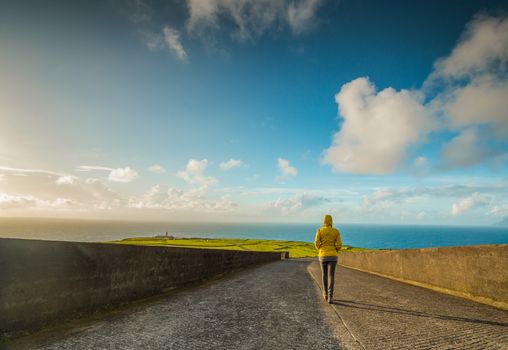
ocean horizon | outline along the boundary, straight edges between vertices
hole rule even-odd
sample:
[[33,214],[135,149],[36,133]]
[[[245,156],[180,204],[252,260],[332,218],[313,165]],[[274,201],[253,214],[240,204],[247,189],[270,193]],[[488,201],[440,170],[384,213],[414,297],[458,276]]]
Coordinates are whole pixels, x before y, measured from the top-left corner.
[[[92,242],[103,242],[135,237],[147,237],[167,234],[178,237],[268,239],[312,242],[319,224],[305,223],[238,223],[200,222],[196,223],[184,222],[158,222],[64,219],[22,218],[0,218],[0,238],[13,238]],[[451,226],[372,224],[345,223],[335,226],[340,230],[343,243],[351,246],[376,249],[399,249],[494,244],[508,244],[508,227],[486,226]]]

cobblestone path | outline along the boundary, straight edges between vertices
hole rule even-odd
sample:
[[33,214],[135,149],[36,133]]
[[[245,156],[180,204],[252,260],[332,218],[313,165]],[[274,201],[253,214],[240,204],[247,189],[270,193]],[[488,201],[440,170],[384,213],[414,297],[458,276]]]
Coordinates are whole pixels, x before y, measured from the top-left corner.
[[503,349],[508,350],[508,312],[470,301],[339,266],[336,272],[335,302],[330,306],[322,300],[319,288],[320,274],[318,262],[310,260],[286,260],[254,267],[199,286],[183,289],[151,301],[128,307],[123,311],[72,327],[71,331],[57,332],[45,336],[28,337],[12,344],[13,350],[24,349],[54,350],[61,349],[298,349]]
[[53,337],[51,341],[41,344],[25,346],[43,350],[74,349],[257,349],[341,349],[348,345],[347,331],[336,322],[337,318],[332,308],[322,302],[318,288],[312,281],[307,271],[308,261],[284,260],[247,269],[221,279],[173,293],[162,299],[135,307],[113,318],[99,321],[67,336]]
[[[335,293],[333,307],[351,332],[365,349],[508,349],[508,312],[464,299],[439,293],[359,271],[338,266],[336,273]],[[309,271],[316,281],[320,281],[320,270],[317,262],[313,262],[309,267]]]

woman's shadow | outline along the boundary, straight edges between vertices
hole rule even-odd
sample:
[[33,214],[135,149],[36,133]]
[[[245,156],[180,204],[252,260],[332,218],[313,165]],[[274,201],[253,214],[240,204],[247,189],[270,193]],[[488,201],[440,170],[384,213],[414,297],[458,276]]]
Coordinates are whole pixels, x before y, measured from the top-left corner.
[[473,319],[461,317],[446,315],[435,314],[412,310],[408,310],[392,307],[388,307],[380,305],[371,304],[358,302],[350,300],[342,300],[334,298],[330,303],[341,307],[361,309],[365,310],[383,312],[394,313],[413,316],[418,317],[423,317],[444,320],[464,322],[478,324],[484,324],[488,325],[504,327],[508,327],[508,323],[493,321],[477,319]]

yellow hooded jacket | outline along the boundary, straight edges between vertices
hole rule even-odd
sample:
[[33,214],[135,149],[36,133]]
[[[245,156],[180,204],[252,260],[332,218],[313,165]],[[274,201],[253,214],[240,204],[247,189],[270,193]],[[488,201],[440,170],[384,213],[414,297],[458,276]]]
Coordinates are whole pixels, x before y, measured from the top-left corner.
[[339,231],[335,228],[332,227],[332,217],[329,215],[325,215],[324,220],[324,225],[317,230],[314,243],[315,246],[318,251],[318,256],[337,256],[338,252],[342,248],[342,243]]

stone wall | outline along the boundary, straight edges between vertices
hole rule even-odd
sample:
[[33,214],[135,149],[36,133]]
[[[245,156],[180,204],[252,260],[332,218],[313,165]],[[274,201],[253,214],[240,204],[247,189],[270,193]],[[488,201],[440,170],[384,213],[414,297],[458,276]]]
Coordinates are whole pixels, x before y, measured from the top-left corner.
[[508,245],[485,245],[479,246],[452,247],[363,252],[341,254],[339,259],[341,265],[391,278],[411,284],[470,299],[508,310]]
[[82,316],[126,302],[161,293],[170,289],[222,275],[247,266],[281,259],[281,253],[159,247],[155,247],[109,244],[11,239],[0,239],[0,340],[36,330],[47,324]]

